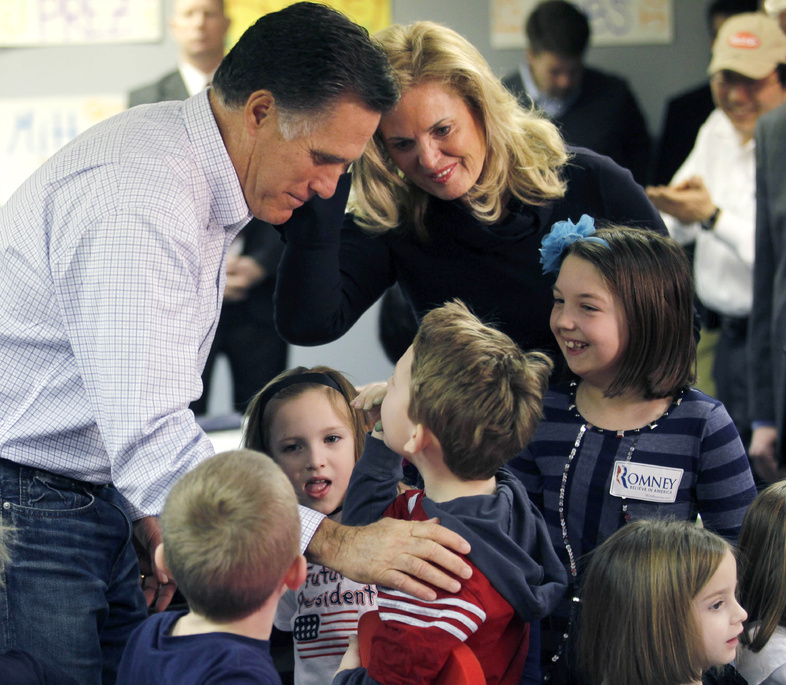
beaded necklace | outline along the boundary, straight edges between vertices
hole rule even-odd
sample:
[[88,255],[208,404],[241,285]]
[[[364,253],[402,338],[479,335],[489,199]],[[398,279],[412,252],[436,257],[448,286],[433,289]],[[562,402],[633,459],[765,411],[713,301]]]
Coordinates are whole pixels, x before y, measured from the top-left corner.
[[[569,539],[565,511],[565,496],[568,477],[574,457],[578,452],[586,431],[594,426],[584,420],[580,428],[563,470],[559,492],[558,507],[559,520],[563,544],[568,555],[572,589],[573,595],[567,625],[561,637],[556,653],[551,657],[552,669],[562,656],[578,611],[581,600],[578,594],[578,576],[576,560]],[[632,429],[633,439],[624,462],[629,463],[638,443],[642,428]],[[582,418],[577,409],[575,402],[575,397],[577,382],[573,380],[570,385],[571,389],[572,403],[568,406],[569,411],[574,412],[577,417]],[[625,523],[631,521],[626,497],[621,497],[621,515]],[[644,427],[652,430],[658,426],[657,419]],[[681,403],[684,392],[673,402],[672,406],[676,406]],[[617,430],[617,437],[622,439],[625,435],[625,430]],[[549,682],[552,674],[546,673],[543,677],[543,682]],[[671,407],[662,414],[661,418],[667,417]],[[596,428],[600,433],[605,430]]]

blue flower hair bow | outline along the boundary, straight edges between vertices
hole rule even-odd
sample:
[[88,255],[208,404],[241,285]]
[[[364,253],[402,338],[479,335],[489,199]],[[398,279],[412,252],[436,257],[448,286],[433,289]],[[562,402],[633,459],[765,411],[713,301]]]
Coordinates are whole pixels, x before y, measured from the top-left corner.
[[540,250],[544,274],[559,271],[561,263],[561,255],[568,246],[579,240],[585,240],[601,244],[608,248],[608,242],[602,238],[592,236],[595,232],[594,219],[586,214],[581,216],[580,220],[575,225],[570,219],[554,223],[551,231],[543,238]]

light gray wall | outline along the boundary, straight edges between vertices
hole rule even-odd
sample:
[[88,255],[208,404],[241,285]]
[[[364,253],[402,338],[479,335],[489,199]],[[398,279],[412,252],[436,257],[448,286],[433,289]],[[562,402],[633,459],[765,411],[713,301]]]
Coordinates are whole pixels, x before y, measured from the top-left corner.
[[[162,20],[163,40],[154,44],[24,48],[0,49],[0,98],[124,93],[153,80],[173,67],[176,60],[176,47],[166,31],[165,20],[171,11],[173,0],[165,0]],[[591,48],[587,60],[591,65],[623,75],[628,79],[641,104],[653,135],[659,130],[664,104],[667,98],[702,81],[709,58],[708,40],[704,23],[705,2],[701,0],[674,0],[675,40],[673,44],[660,46]],[[393,0],[393,20],[403,23],[426,19],[445,23],[464,35],[480,49],[499,76],[516,68],[521,56],[520,50],[491,50],[489,35],[489,4],[484,0]],[[364,383],[387,378],[392,368],[382,353],[376,339],[376,309],[369,312],[347,336],[333,344],[316,348],[294,348],[289,364],[328,364],[351,374],[356,382]],[[229,403],[222,398],[212,411],[221,413]]]

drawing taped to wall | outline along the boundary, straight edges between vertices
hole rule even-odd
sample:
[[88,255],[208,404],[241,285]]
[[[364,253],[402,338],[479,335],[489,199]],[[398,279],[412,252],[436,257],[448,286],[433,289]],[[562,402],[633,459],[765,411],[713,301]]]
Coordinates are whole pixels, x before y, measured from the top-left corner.
[[69,141],[94,124],[123,110],[125,106],[125,96],[48,97],[0,100],[0,161],[0,205],[2,205],[26,178],[35,172],[42,163]]
[[[232,46],[244,31],[262,15],[279,10],[293,3],[297,0],[225,0],[226,13],[232,20],[227,38],[228,48]],[[363,26],[372,34],[388,26],[392,22],[391,5],[391,0],[320,0],[345,14],[357,23]]]
[[[590,18],[592,30],[592,45],[601,46],[669,43],[673,41],[673,0],[575,0],[574,4],[580,6]],[[491,46],[497,49],[524,48],[525,44],[522,28],[526,18],[541,0],[490,0]]]
[[162,39],[162,0],[1,0],[0,5],[0,47],[59,45],[75,45],[111,43],[156,42]]

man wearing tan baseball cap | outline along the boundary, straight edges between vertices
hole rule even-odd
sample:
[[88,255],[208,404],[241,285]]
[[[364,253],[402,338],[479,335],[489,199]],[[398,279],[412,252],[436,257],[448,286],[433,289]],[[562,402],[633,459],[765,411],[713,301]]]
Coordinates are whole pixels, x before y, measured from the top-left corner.
[[648,196],[660,211],[671,235],[682,244],[695,243],[694,275],[697,295],[705,307],[719,315],[720,330],[712,371],[716,397],[725,404],[747,448],[751,435],[752,418],[749,410],[746,344],[748,320],[752,307],[755,222],[755,156],[753,135],[759,117],[786,102],[786,37],[775,20],[762,13],[745,13],[731,17],[722,25],[715,41],[708,73],[716,109],[701,128],[692,152],[669,185],[647,188]]
[[779,64],[782,72],[786,61],[786,38],[778,23],[763,13],[746,13],[732,18],[722,26],[714,44],[712,58],[708,71],[716,105],[724,111],[740,134],[747,138],[752,137],[759,116],[783,103],[781,78],[786,74],[778,74]]

